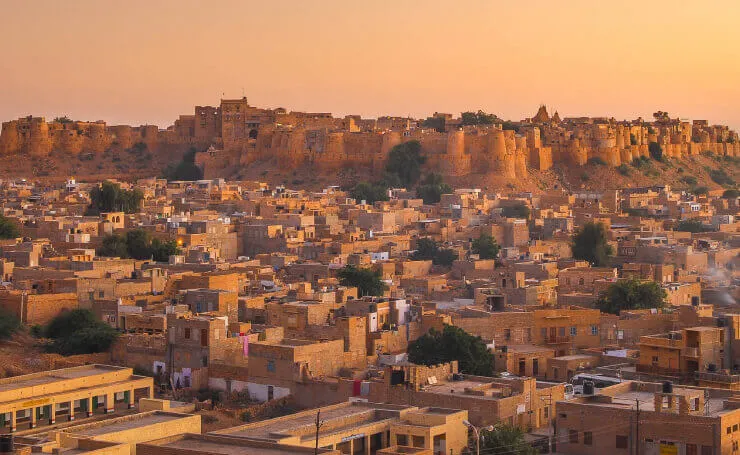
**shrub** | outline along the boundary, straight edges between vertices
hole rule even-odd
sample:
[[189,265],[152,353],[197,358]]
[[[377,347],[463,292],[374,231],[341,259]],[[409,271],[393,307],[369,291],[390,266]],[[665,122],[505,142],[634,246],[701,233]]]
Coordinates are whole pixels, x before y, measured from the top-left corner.
[[90,310],[78,309],[65,312],[54,318],[44,331],[46,337],[52,339],[52,343],[47,346],[48,350],[64,355],[88,354],[108,351],[111,346],[118,336],[118,332],[110,326],[98,320]]
[[724,169],[717,169],[710,171],[710,178],[716,183],[720,185],[734,185],[735,183],[734,179],[728,175]]
[[6,339],[11,337],[21,326],[20,320],[13,314],[4,309],[0,309],[0,339]]
[[688,185],[693,186],[697,184],[698,182],[695,176],[684,176],[680,178],[680,181]]
[[593,157],[588,159],[587,164],[598,165],[605,166],[607,163],[600,157]]
[[630,175],[630,171],[629,167],[625,164],[620,164],[616,169],[620,174],[624,176],[628,176]]

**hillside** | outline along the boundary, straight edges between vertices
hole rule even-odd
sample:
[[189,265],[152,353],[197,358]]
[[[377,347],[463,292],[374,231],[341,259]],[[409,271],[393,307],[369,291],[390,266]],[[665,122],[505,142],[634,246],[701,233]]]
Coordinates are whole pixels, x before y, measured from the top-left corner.
[[[462,177],[445,176],[445,180],[455,187],[477,187],[489,191],[531,191],[537,193],[559,188],[571,190],[600,190],[662,184],[689,190],[703,186],[715,191],[724,187],[712,179],[710,172],[724,171],[732,181],[740,181],[740,158],[727,157],[706,154],[680,158],[671,158],[663,162],[648,160],[633,164],[615,167],[594,163],[578,166],[555,165],[547,171],[529,169],[525,178],[508,179],[498,174],[473,174]],[[178,162],[186,150],[181,147],[164,147],[155,154],[113,148],[99,155],[86,154],[74,157],[56,152],[44,158],[12,156],[0,156],[0,179],[15,178],[59,182],[72,175],[80,181],[94,182],[112,178],[126,180],[161,176],[164,168],[169,164]],[[317,190],[330,185],[350,186],[359,181],[380,179],[380,175],[365,167],[345,167],[338,172],[324,172],[312,166],[306,166],[293,170],[282,170],[275,160],[260,161],[244,166],[239,165],[237,160],[227,160],[220,169],[209,169],[206,173],[207,178],[223,177],[229,179],[259,180],[290,187]]]

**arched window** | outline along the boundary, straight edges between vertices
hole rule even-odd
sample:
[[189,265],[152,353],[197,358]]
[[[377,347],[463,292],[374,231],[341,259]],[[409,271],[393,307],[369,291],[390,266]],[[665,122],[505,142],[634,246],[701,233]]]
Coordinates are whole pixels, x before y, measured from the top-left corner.
[[251,129],[249,133],[249,139],[255,139],[258,137],[258,133],[257,129]]

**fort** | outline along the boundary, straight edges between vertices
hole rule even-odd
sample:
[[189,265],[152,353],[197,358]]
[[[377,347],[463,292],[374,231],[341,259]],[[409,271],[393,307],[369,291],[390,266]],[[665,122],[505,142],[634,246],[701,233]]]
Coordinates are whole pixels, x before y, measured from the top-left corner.
[[272,159],[280,169],[290,170],[308,165],[324,171],[333,171],[353,165],[381,171],[391,149],[402,142],[417,140],[421,145],[429,170],[452,176],[494,173],[510,179],[523,177],[529,168],[546,171],[556,164],[580,166],[593,159],[615,167],[651,153],[649,148],[660,149],[664,156],[680,158],[707,152],[717,155],[739,156],[740,150],[737,133],[722,125],[711,125],[705,120],[686,121],[658,111],[651,122],[641,119],[622,121],[604,117],[585,117],[561,118],[557,112],[551,116],[543,105],[533,117],[517,122],[503,121],[495,117],[485,124],[472,125],[449,114],[434,113],[434,128],[427,127],[431,122],[399,117],[385,117],[366,119],[353,115],[337,118],[328,113],[290,112],[283,108],[269,109],[253,107],[244,96],[240,99],[222,99],[219,106],[196,106],[192,115],[181,115],[171,126],[164,130],[152,125],[133,127],[125,125],[108,126],[104,121],[84,122],[59,119],[48,123],[43,117],[26,117],[3,123],[0,135],[0,156],[21,154],[33,157],[45,157],[54,151],[73,156],[83,153],[99,154],[112,147],[127,149],[144,144],[152,154],[164,146],[191,148],[208,153],[198,153],[197,162],[204,169],[206,177],[218,176],[223,169]]

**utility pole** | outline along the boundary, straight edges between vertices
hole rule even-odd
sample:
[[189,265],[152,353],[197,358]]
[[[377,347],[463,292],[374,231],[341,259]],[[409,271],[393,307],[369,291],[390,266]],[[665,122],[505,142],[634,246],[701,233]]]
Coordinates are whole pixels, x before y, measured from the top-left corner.
[[315,448],[314,455],[318,455],[319,439],[319,430],[322,424],[320,420],[320,410],[317,412],[315,426],[316,427],[315,436]]
[[636,420],[635,424],[636,428],[636,432],[635,451],[636,455],[640,455],[640,404],[639,399],[635,399],[636,403]]

